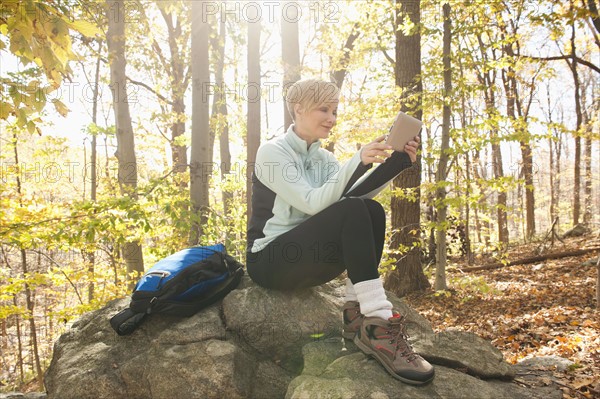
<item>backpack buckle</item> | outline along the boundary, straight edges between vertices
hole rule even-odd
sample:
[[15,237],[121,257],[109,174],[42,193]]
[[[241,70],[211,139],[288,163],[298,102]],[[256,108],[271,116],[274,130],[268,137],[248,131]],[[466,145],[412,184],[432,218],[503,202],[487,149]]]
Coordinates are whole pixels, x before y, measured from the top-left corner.
[[150,301],[148,308],[146,312],[148,314],[150,314],[152,310],[152,308],[154,304],[157,300],[158,299],[157,297],[153,297]]

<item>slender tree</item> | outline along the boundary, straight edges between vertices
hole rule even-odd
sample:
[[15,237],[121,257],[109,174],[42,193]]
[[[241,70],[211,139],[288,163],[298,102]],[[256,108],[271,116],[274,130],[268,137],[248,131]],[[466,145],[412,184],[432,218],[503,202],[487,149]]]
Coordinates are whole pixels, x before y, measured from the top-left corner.
[[[301,78],[301,71],[302,67],[300,61],[298,24],[297,19],[290,19],[282,12],[281,31],[282,45],[283,79],[283,86],[284,94],[289,86]],[[286,131],[292,122],[292,117],[288,110],[284,101],[284,131]]]
[[437,259],[434,288],[437,290],[443,290],[447,289],[445,269],[447,261],[446,230],[447,206],[445,202],[446,198],[446,188],[444,184],[447,178],[448,170],[448,155],[450,136],[451,108],[450,103],[452,92],[451,47],[451,32],[450,5],[446,2],[443,6],[443,64],[444,96],[442,131],[441,147],[436,176],[437,189],[436,187],[437,223]]
[[[330,58],[330,62],[332,66],[332,70],[330,74],[330,78],[337,86],[341,90],[348,71],[348,66],[350,62],[351,53],[354,47],[354,43],[360,35],[360,32],[358,28],[358,24],[354,24],[351,32],[347,38],[342,48],[340,49],[339,54],[338,60],[333,57]],[[335,146],[335,141],[330,138],[326,148],[329,152],[334,152]]]
[[[126,87],[125,26],[126,15],[124,1],[106,1],[108,22],[107,39],[110,69],[110,85],[113,99],[117,144],[116,156],[118,161],[118,180],[122,195],[131,197],[133,200],[137,199],[137,165],[133,130]],[[125,243],[122,248],[123,256],[127,266],[128,275],[136,272],[141,274],[144,270],[142,248],[138,240],[134,240]]]
[[247,220],[249,221],[251,216],[252,180],[252,174],[256,160],[256,155],[260,142],[261,114],[261,94],[260,89],[261,85],[260,66],[260,46],[261,26],[260,19],[255,22],[248,22],[248,54],[247,58],[248,70],[248,88],[247,139],[247,157],[246,180]]
[[[504,177],[504,169],[499,135],[498,134],[498,121],[500,116],[497,106],[496,80],[498,71],[488,66],[498,61],[498,54],[494,46],[490,43],[486,43],[483,32],[478,29],[475,34],[481,56],[481,64],[476,71],[478,80],[482,88],[485,104],[485,113],[490,125],[489,132],[492,161],[491,159],[493,178],[500,182]],[[497,198],[496,211],[498,230],[498,241],[506,248],[509,241],[509,236],[507,210],[507,193],[505,187],[499,187],[497,193]]]
[[[190,22],[188,17],[190,5],[186,2],[160,2],[155,2],[157,9],[140,7],[140,23],[134,27],[141,36],[140,40],[147,41],[144,33],[155,29],[154,24],[158,22],[152,18],[157,10],[164,23],[166,46],[160,43],[156,36],[152,37],[150,47],[144,42],[137,48],[139,57],[134,60],[138,69],[148,71],[155,75],[155,82],[164,82],[164,86],[169,89],[163,91],[145,82],[134,80],[128,77],[129,82],[152,93],[157,100],[160,108],[160,119],[170,131],[170,138],[164,133],[160,133],[169,141],[173,171],[177,174],[186,172],[188,167],[187,152],[187,146],[184,139],[186,117],[185,110],[185,95],[191,79],[191,64],[189,58]],[[185,179],[179,179],[180,188],[188,187]]]
[[[226,34],[226,23],[225,18],[221,18],[219,25],[219,33],[212,41],[212,45],[215,62],[215,91],[213,99],[212,117],[211,118],[213,132],[211,136],[215,137],[219,137],[221,179],[224,180],[231,170],[231,155],[229,145],[229,128],[227,102],[224,77],[225,56]],[[222,189],[222,197],[225,215],[229,215],[229,208],[232,197],[232,193]]]
[[170,59],[164,56],[156,40],[153,41],[152,48],[159,58],[169,79],[169,86],[171,90],[171,112],[173,116],[173,121],[171,125],[171,139],[170,143],[172,156],[172,161],[176,172],[183,172],[187,170],[187,149],[185,144],[181,140],[185,132],[185,107],[184,96],[188,86],[190,78],[190,69],[185,66],[187,60],[182,47],[188,43],[189,33],[183,26],[182,19],[176,16],[175,12],[171,9],[166,7],[161,2],[157,2],[162,17],[167,28]]
[[194,213],[198,217],[193,225],[190,237],[190,245],[197,245],[203,233],[203,225],[209,205],[209,182],[212,166],[210,143],[209,114],[209,102],[210,76],[208,60],[209,56],[209,39],[208,16],[203,13],[203,1],[194,1],[191,8],[192,18],[191,46],[192,78],[192,134],[190,160],[190,197]]
[[[94,77],[93,88],[92,111],[92,123],[97,126],[97,121],[99,94],[101,57],[102,44],[102,40],[98,40],[98,52]],[[90,200],[94,203],[97,199],[97,135],[94,131],[91,142],[91,153],[90,162],[91,166],[90,175]],[[90,281],[88,288],[88,301],[90,302],[94,299],[95,273],[95,265],[96,261],[95,256],[95,252],[92,248],[91,252],[87,250],[86,255],[88,263],[88,273]],[[92,230],[90,233],[90,243],[95,242],[95,238],[96,232]]]
[[354,48],[355,41],[359,38],[361,33],[359,29],[359,26],[356,22],[353,26],[351,31],[339,52],[339,60],[332,59],[331,63],[333,66],[331,74],[331,80],[341,89],[347,74],[352,52]]
[[[507,114],[512,124],[519,141],[522,159],[522,169],[520,174],[524,177],[526,221],[526,238],[530,240],[535,234],[535,197],[533,177],[533,152],[528,125],[528,121],[535,90],[535,83],[539,69],[534,72],[530,82],[519,84],[519,72],[515,66],[520,56],[520,50],[521,46],[518,29],[521,16],[521,5],[517,5],[514,10],[507,10],[511,19],[507,23],[502,16],[499,20],[500,37],[502,44],[502,52],[507,62],[507,67],[502,69],[502,81],[505,89]],[[524,93],[527,86],[530,90],[528,94]]]
[[592,165],[592,136],[593,132],[592,119],[593,108],[596,104],[597,100],[596,98],[592,99],[591,107],[588,107],[587,102],[587,94],[590,89],[593,94],[594,92],[593,86],[591,89],[592,79],[588,72],[582,82],[581,96],[582,112],[582,120],[584,140],[584,155],[583,159],[585,168],[584,179],[584,196],[583,223],[588,226],[589,226],[592,221],[592,184],[593,180]]
[[[576,116],[576,124],[574,136],[575,144],[574,173],[573,202],[573,208],[572,221],[573,225],[579,224],[581,213],[581,137],[581,130],[583,123],[583,116],[581,102],[580,82],[578,70],[578,63],[576,60],[576,20],[573,15],[571,23],[571,36],[570,40],[571,46],[571,56],[572,60],[565,59],[572,73],[574,85],[574,96]],[[571,12],[573,8],[573,1],[571,1]]]

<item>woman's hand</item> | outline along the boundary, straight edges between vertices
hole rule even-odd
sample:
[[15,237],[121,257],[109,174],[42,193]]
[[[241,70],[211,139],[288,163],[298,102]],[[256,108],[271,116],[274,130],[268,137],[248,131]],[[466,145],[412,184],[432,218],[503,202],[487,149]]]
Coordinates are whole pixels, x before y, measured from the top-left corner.
[[[367,165],[371,163],[383,163],[386,159],[390,157],[393,151],[391,146],[387,145],[384,141],[386,139],[386,135],[378,137],[373,141],[362,148],[361,155],[361,160],[364,165]],[[405,145],[404,149],[413,164],[417,158],[417,150],[420,144],[420,140],[418,136],[416,136]]]
[[416,161],[417,157],[417,150],[419,146],[420,142],[420,138],[416,135],[412,140],[407,143],[404,148],[404,151],[408,154],[411,161],[413,163]]
[[383,163],[386,159],[390,157],[392,152],[392,147],[388,145],[384,142],[386,135],[381,135],[383,136],[378,137],[373,141],[365,145],[361,150],[361,160],[364,165],[367,165],[373,163]]

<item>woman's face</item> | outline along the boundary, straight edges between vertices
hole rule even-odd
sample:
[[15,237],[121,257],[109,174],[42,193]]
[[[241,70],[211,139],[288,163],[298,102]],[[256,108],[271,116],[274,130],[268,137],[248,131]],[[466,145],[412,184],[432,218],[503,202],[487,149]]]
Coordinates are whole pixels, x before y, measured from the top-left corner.
[[327,138],[331,130],[336,125],[338,101],[325,103],[310,111],[306,111],[299,107],[296,113],[295,129],[297,134],[309,143],[309,144],[317,140]]

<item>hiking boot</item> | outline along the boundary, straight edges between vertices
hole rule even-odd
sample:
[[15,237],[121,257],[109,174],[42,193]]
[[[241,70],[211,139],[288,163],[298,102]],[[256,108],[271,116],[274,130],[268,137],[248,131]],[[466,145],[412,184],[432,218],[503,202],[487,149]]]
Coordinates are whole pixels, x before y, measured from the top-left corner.
[[387,320],[376,317],[365,317],[354,339],[354,343],[365,353],[372,356],[378,360],[394,378],[409,384],[418,385],[424,384],[432,380],[434,376],[434,370],[431,364],[415,353],[409,343],[403,316],[396,314]]
[[343,327],[342,334],[343,338],[353,340],[355,336],[361,325],[364,318],[360,311],[359,302],[355,301],[349,301],[344,304],[342,309],[343,315]]

